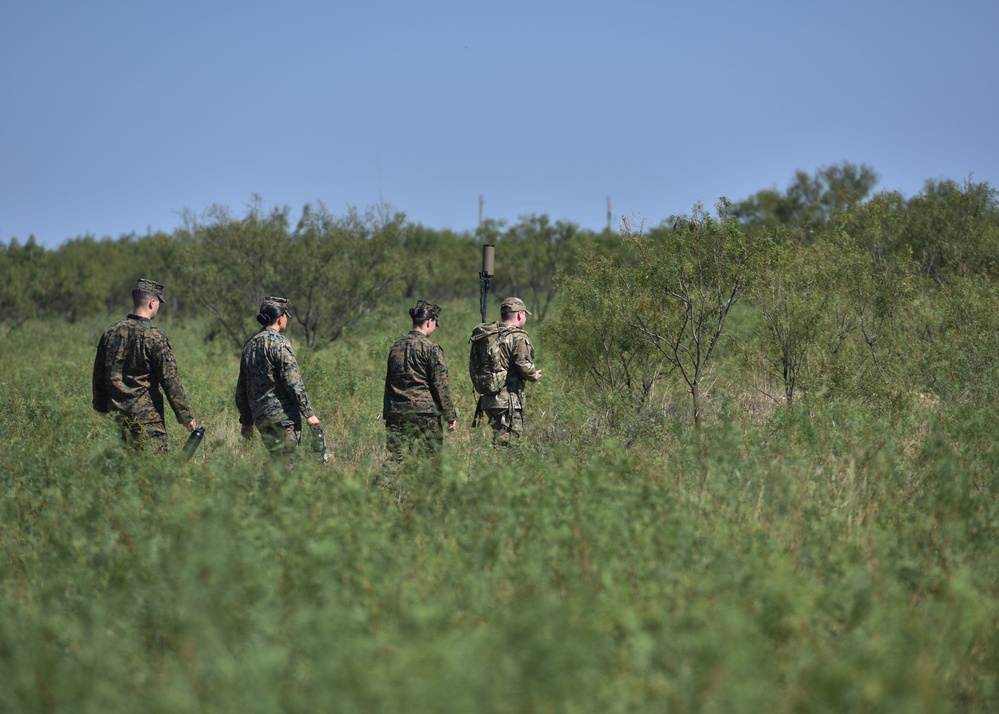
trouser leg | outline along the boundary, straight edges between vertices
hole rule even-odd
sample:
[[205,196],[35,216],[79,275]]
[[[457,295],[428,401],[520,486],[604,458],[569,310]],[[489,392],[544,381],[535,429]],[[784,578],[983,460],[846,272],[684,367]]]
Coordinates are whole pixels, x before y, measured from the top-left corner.
[[487,413],[490,419],[490,425],[493,430],[493,445],[502,447],[513,446],[517,445],[523,433],[524,423],[522,409],[503,408],[499,409],[488,409]]
[[256,425],[263,442],[268,451],[275,456],[287,456],[294,452],[301,442],[301,426],[291,420],[279,420],[281,421],[266,422]]
[[150,445],[155,453],[167,453],[168,449],[167,434],[164,421],[160,419],[139,419],[119,412],[116,416],[123,440],[129,447],[139,451],[144,450],[146,446]]

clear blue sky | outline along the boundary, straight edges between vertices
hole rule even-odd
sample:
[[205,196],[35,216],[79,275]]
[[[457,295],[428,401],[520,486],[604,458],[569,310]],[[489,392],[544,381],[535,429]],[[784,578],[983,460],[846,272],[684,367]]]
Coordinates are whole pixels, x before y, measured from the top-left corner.
[[100,238],[178,228],[185,210],[199,214],[214,203],[242,216],[256,193],[266,207],[289,206],[296,218],[304,204],[323,202],[335,214],[385,203],[432,229],[474,230],[483,196],[485,217],[514,222],[523,215],[544,214],[597,230],[606,226],[609,196],[616,229],[624,213],[654,225],[701,202],[711,209],[721,195],[738,201],[764,188],[785,189],[795,173],[845,161],[868,164],[882,176],[876,189],[916,195],[928,179],[976,180],[999,185],[999,3],[994,0],[790,2],[624,0],[395,2],[385,0],[171,1],[7,2],[0,12],[0,242],[34,237],[48,247],[85,234]]

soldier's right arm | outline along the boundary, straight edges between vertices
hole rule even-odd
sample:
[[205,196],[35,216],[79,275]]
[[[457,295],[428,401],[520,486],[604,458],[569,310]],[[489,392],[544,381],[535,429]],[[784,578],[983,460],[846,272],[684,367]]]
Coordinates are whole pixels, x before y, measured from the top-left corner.
[[157,332],[151,353],[154,360],[154,368],[158,371],[160,383],[179,423],[190,426],[194,421],[194,417],[190,402],[183,387],[172,349],[165,335],[161,332]]
[[533,346],[525,334],[517,334],[514,339],[511,356],[511,362],[521,377],[526,381],[534,382],[539,380],[541,376],[535,365],[534,358],[534,351]]
[[279,366],[280,376],[286,387],[295,397],[301,416],[307,420],[315,415],[308,398],[307,394],[294,353],[289,343],[285,342],[279,347],[279,357],[275,361]]

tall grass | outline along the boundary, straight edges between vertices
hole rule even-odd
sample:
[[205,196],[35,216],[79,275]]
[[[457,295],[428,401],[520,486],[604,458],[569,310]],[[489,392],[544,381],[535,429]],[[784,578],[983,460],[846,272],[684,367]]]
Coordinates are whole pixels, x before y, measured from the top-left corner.
[[465,371],[467,330],[477,319],[472,303],[447,306],[438,338],[450,362],[460,426],[439,461],[405,465],[406,506],[373,484],[383,461],[381,390],[388,345],[409,328],[402,316],[382,315],[324,351],[298,350],[307,386],[329,437],[334,459],[322,466],[305,448],[292,466],[269,461],[260,443],[240,440],[233,399],[237,356],[202,343],[200,324],[164,321],[199,421],[209,429],[201,449],[191,462],[182,460],[183,427],[170,423],[171,454],[161,457],[124,450],[112,423],[89,408],[90,369],[102,322],[32,324],[0,342],[0,683],[0,711],[295,712],[603,712],[994,711],[999,705],[999,584],[997,479],[999,414],[993,404],[955,408],[913,399],[910,410],[887,418],[853,402],[818,402],[786,411],[748,412],[718,375],[702,448],[673,414],[667,395],[660,416],[625,436],[597,427],[534,329],[544,380],[528,392],[528,439],[517,453],[496,454],[486,431],[469,429],[473,402]]

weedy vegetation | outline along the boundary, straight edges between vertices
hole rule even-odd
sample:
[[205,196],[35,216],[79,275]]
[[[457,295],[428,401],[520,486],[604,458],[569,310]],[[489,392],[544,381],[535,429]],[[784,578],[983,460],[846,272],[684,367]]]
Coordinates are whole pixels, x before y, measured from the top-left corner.
[[[408,329],[409,295],[396,295],[340,329],[337,339],[311,346],[303,334],[325,335],[318,323],[290,331],[333,457],[321,465],[307,439],[292,463],[269,460],[261,443],[241,440],[233,400],[238,352],[207,310],[166,311],[162,319],[206,439],[190,462],[180,455],[186,432],[168,418],[172,451],[163,457],[124,449],[111,420],[90,411],[90,375],[97,338],[114,313],[29,317],[0,340],[0,712],[845,712],[990,712],[999,708],[999,440],[999,325],[991,254],[970,242],[995,239],[994,194],[988,220],[932,256],[887,243],[905,233],[887,199],[875,199],[808,238],[761,226],[757,232],[699,210],[674,225],[620,236],[618,253],[603,240],[578,245],[573,270],[560,273],[545,319],[528,324],[545,378],[527,392],[527,435],[517,451],[492,450],[488,429],[470,429],[474,399],[466,374],[468,334],[479,318],[476,292],[447,301],[435,339],[445,348],[460,416],[440,458],[406,463],[397,494],[376,485],[384,457],[381,393],[388,346]],[[906,215],[910,228],[944,210],[929,193],[925,213]]]

